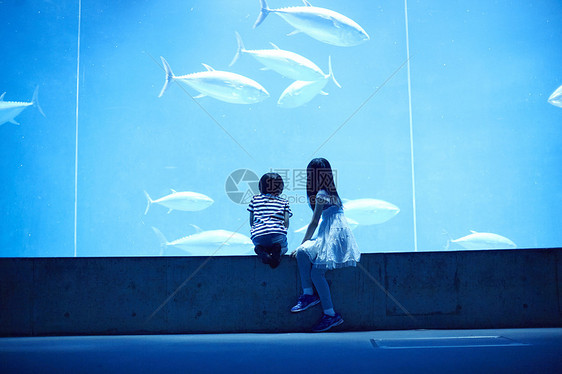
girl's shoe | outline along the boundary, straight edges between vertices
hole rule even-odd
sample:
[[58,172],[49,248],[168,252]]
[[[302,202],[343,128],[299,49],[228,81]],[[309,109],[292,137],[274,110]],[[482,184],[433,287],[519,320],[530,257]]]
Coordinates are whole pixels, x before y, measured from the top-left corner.
[[303,311],[311,307],[320,303],[320,298],[316,295],[311,295],[303,294],[299,296],[297,304],[291,308],[291,312],[295,313]]
[[336,312],[335,316],[331,316],[324,314],[316,326],[313,327],[312,331],[315,332],[323,332],[328,330],[331,328],[342,324],[344,321],[341,315],[337,313]]

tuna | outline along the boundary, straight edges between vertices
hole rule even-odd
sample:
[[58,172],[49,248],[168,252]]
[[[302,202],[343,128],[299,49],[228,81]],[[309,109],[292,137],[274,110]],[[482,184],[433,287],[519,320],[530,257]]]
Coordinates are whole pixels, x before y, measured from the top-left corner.
[[144,192],[147,199],[147,206],[144,214],[146,215],[151,205],[155,203],[163,206],[169,209],[168,214],[174,210],[189,211],[199,211],[207,208],[215,202],[209,197],[201,193],[185,191],[183,192],[177,192],[171,188],[172,193],[155,200],[152,200],[148,193]]
[[295,81],[285,89],[278,100],[278,106],[285,108],[294,108],[306,104],[319,94],[328,95],[323,89],[331,78],[336,85],[341,89],[341,85],[336,80],[333,74],[331,62],[331,58],[329,58],[329,73],[319,80],[313,81]]
[[399,213],[400,209],[396,206],[386,201],[368,198],[362,199],[348,200],[343,203],[345,215],[355,221],[360,225],[370,225],[381,224],[389,220]]
[[160,254],[162,255],[166,247],[175,247],[187,252],[187,254],[195,256],[214,256],[237,255],[245,255],[253,253],[253,244],[250,238],[242,234],[225,230],[215,230],[203,231],[174,240],[170,242],[164,236],[156,227],[151,227],[160,240],[161,249]]
[[368,34],[355,22],[349,18],[332,10],[312,6],[308,1],[304,0],[305,6],[290,7],[275,9],[270,9],[267,4],[266,0],[260,0],[261,7],[261,11],[254,25],[254,29],[262,23],[269,13],[275,13],[296,29],[288,35],[293,35],[302,32],[322,42],[337,46],[354,46],[369,40]]
[[241,54],[246,54],[251,56],[263,65],[265,70],[270,69],[284,76],[293,80],[313,81],[323,79],[327,77],[318,66],[308,59],[296,53],[290,51],[282,50],[274,44],[270,43],[274,49],[252,50],[246,50],[240,36],[236,31],[236,36],[238,44],[238,49],[229,67],[235,63]]
[[0,97],[0,125],[9,122],[16,125],[19,125],[19,123],[15,121],[15,117],[19,115],[22,111],[28,107],[32,106],[36,107],[41,114],[45,116],[44,112],[39,105],[38,98],[38,88],[37,86],[34,92],[33,97],[31,102],[22,102],[4,101],[5,92]]
[[[455,240],[450,240],[450,243],[455,243],[461,246],[466,249],[512,249],[517,247],[515,243],[509,239],[500,235],[492,233],[481,233],[471,230],[471,234],[460,238]],[[449,243],[448,243],[446,248],[448,249]]]
[[548,99],[548,102],[553,105],[562,108],[562,86],[560,86],[552,93]]
[[159,95],[161,97],[173,81],[181,82],[191,87],[201,94],[194,98],[200,98],[205,96],[209,96],[225,102],[237,104],[252,104],[260,102],[268,98],[269,94],[259,83],[249,78],[235,73],[223,71],[218,71],[207,65],[203,64],[207,71],[180,76],[175,76],[166,60],[161,56],[166,74],[166,81]]

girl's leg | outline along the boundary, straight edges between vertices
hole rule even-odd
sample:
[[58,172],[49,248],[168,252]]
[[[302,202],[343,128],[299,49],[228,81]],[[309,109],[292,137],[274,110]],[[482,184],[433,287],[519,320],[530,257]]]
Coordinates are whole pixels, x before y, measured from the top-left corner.
[[325,277],[326,270],[312,267],[311,272],[311,279],[318,293],[325,314],[330,315],[335,315],[332,302],[331,295],[328,283]]
[[303,290],[303,294],[313,295],[313,288],[311,276],[311,272],[312,264],[308,256],[302,249],[298,248],[296,251],[296,256],[300,275],[301,283]]

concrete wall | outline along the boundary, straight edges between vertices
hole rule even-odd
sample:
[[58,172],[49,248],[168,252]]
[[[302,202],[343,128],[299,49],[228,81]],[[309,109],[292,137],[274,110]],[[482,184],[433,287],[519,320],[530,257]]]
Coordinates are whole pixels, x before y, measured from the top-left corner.
[[[321,315],[321,308],[317,307],[299,314],[290,314],[289,309],[295,302],[300,290],[296,260],[286,257],[279,268],[272,270],[253,257],[70,258],[0,259],[0,336],[22,336],[96,334],[214,333],[241,332],[293,332],[308,331]],[[396,329],[464,329],[562,326],[561,281],[558,275],[561,271],[562,249],[525,249],[498,251],[474,251],[370,254],[362,256],[361,266],[328,272],[335,308],[343,315],[345,322],[339,329],[351,330]]]

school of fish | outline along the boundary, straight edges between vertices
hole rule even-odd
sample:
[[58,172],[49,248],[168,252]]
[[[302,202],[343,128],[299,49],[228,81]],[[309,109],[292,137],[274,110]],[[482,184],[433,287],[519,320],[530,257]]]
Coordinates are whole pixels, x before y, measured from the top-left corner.
[[[337,87],[341,88],[332,71],[331,59],[328,55],[328,73],[326,74],[312,61],[294,52],[281,49],[271,42],[273,49],[246,50],[241,37],[236,31],[236,38],[238,46],[235,56],[229,66],[233,65],[242,54],[250,55],[263,65],[262,70],[271,70],[294,81],[282,92],[276,104],[282,108],[296,108],[309,102],[319,95],[329,95],[323,90],[330,79]],[[260,25],[271,12],[278,15],[295,29],[289,35],[303,33],[323,43],[343,47],[355,46],[369,40],[369,36],[361,26],[349,18],[332,10],[313,6],[307,0],[303,0],[304,6],[271,9],[265,0],[260,0],[261,10],[253,28]],[[207,96],[229,103],[238,104],[254,104],[265,100],[270,96],[267,90],[254,80],[236,73],[215,70],[207,65],[203,64],[207,71],[178,76],[174,75],[167,61],[161,57],[166,76],[164,85],[158,97],[161,97],[173,81],[187,85],[200,93],[193,98],[199,98]]]

